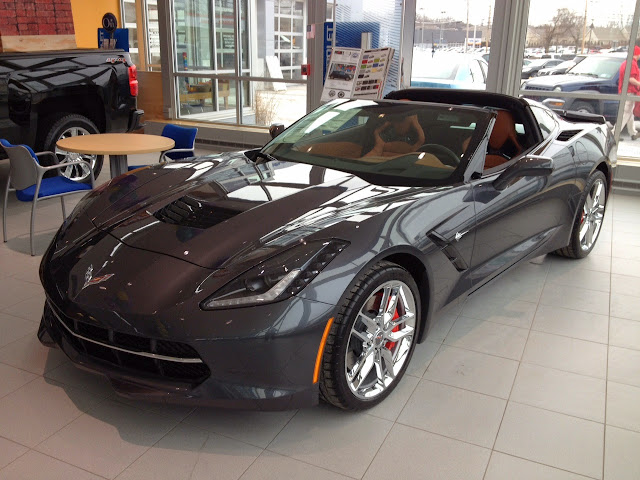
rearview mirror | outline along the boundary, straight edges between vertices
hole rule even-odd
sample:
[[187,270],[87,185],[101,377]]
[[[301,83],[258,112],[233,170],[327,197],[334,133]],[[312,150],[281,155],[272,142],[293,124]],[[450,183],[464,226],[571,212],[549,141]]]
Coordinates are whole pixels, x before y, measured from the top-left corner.
[[543,156],[533,155],[527,155],[506,169],[493,183],[495,190],[503,190],[513,181],[519,178],[527,176],[549,176],[553,171],[554,167],[552,158]]
[[280,123],[274,123],[270,125],[269,130],[270,135],[272,139],[276,137],[285,130],[285,128],[284,124]]

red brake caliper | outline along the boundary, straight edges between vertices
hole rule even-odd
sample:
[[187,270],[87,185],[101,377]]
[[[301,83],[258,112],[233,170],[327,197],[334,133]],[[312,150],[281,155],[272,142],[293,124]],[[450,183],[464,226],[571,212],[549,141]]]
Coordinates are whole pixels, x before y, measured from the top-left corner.
[[[386,342],[385,347],[390,350],[392,350],[395,346],[397,342],[393,342],[389,341],[390,342]],[[394,321],[400,318],[397,307],[396,307],[392,321]],[[396,325],[392,330],[392,332],[396,332],[400,330],[400,325]]]

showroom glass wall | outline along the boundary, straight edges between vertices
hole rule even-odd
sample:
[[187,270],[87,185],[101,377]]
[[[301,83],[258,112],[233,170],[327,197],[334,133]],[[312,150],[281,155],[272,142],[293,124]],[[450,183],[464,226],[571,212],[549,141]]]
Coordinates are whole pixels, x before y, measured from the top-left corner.
[[493,17],[495,10],[495,0],[451,0],[447,2],[437,3],[430,0],[417,0],[414,37],[413,57],[411,75],[411,87],[486,89]]
[[160,42],[158,11],[158,0],[121,0],[121,24],[129,30],[129,39],[130,53],[132,60],[140,70],[147,71],[157,71],[161,69]]
[[175,84],[177,118],[201,121],[264,126],[279,122],[289,125],[307,112],[307,80],[301,76],[301,64],[306,61],[306,2],[298,0],[172,0],[170,4],[173,24],[173,39],[172,80]]
[[539,70],[531,78],[522,80],[520,94],[540,101],[553,108],[568,109],[604,115],[608,122],[615,124],[615,137],[619,139],[618,158],[640,159],[640,139],[632,142],[628,130],[621,125],[625,102],[635,103],[640,98],[628,95],[625,88],[619,95],[619,85],[628,81],[630,69],[626,69],[624,77],[620,77],[620,68],[623,62],[634,61],[631,57],[638,38],[638,19],[640,3],[626,0],[587,0],[583,2],[572,0],[530,0],[527,31],[521,33],[526,36],[523,57],[537,63],[553,58],[566,61],[552,68]]

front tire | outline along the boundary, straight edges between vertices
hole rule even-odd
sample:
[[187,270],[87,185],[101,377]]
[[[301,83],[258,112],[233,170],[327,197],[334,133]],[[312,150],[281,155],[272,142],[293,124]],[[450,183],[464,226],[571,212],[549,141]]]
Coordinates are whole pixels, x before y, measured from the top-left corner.
[[[83,115],[62,113],[46,119],[44,130],[43,150],[55,152],[58,159],[58,163],[64,163],[77,156],[91,164],[94,174],[94,178],[97,178],[102,168],[103,162],[103,156],[99,155],[77,154],[73,154],[59,149],[56,145],[58,140],[74,136],[94,134],[100,133],[96,125],[89,119]],[[90,172],[86,166],[75,164],[59,170],[59,174],[77,182],[90,182]]]
[[585,113],[594,114],[596,113],[596,110],[593,104],[587,102],[581,101],[577,101],[579,102],[575,102],[569,110]]
[[595,170],[588,179],[583,193],[578,206],[578,213],[574,222],[569,245],[554,252],[559,255],[577,259],[586,257],[594,247],[602,227],[607,199],[608,197],[606,177],[601,171]]
[[417,339],[417,327],[420,316],[420,297],[418,288],[412,276],[403,268],[391,262],[384,261],[375,265],[361,275],[345,297],[328,335],[322,360],[320,390],[322,398],[333,405],[346,410],[363,410],[377,405],[391,393],[403,376],[411,358]]

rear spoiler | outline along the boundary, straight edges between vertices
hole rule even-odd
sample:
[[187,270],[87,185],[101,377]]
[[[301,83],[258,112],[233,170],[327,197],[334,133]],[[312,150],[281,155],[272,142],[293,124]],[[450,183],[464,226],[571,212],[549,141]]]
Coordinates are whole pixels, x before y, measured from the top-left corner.
[[605,124],[606,121],[603,115],[567,110],[557,109],[553,109],[554,112],[564,119],[568,121],[577,122],[588,122],[601,124]]

